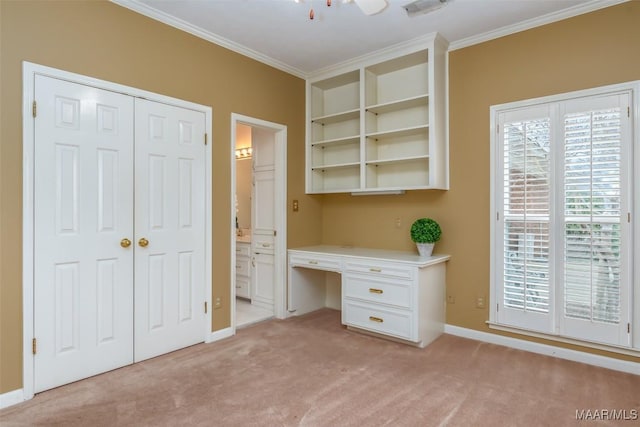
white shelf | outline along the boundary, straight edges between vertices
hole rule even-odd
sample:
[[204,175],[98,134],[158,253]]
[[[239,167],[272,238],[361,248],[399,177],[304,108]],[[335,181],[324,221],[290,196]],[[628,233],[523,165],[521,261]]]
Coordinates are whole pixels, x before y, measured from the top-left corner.
[[360,108],[351,110],[332,114],[313,118],[311,120],[312,123],[317,123],[323,125],[336,123],[345,121],[359,118],[360,112]]
[[309,129],[310,133],[310,142],[314,144],[325,141],[340,140],[350,139],[360,135],[360,119],[359,110],[353,111],[343,112],[331,115],[319,117],[315,119],[311,120]]
[[403,157],[384,159],[366,161],[366,164],[375,166],[389,164],[408,163],[406,162],[418,161],[422,159],[425,160],[429,158],[428,154],[423,156],[407,157]]
[[327,167],[322,167],[314,168],[310,171],[312,175],[314,185],[312,193],[322,193],[351,192],[361,189],[360,180],[360,163],[356,164],[350,164],[334,165]]
[[373,161],[367,164],[366,169],[366,190],[372,190],[381,188],[390,189],[415,189],[427,187],[429,183],[429,159],[427,155],[422,157],[389,159],[388,161]]
[[376,114],[382,114],[422,106],[426,106],[428,103],[428,95],[424,94],[409,98],[373,105],[367,106],[365,109],[366,112],[370,112]]
[[422,125],[400,129],[388,130],[389,131],[374,132],[366,134],[366,138],[375,139],[388,139],[406,137],[404,136],[418,135],[424,133],[428,130],[429,125]]
[[318,147],[330,145],[336,145],[354,143],[359,143],[360,137],[359,135],[354,135],[352,136],[344,137],[326,140],[314,142],[310,143],[312,147]]
[[328,164],[319,166],[315,166],[311,169],[315,171],[318,170],[326,170],[335,169],[346,168],[359,167],[360,163],[358,162],[356,163],[350,163],[332,164]]
[[326,75],[307,81],[307,124],[306,193],[353,192],[367,192],[414,189],[448,189],[448,147],[446,137],[446,120],[445,99],[446,70],[445,66],[447,42],[435,34],[433,40],[414,51],[395,56],[387,54],[375,62],[371,57],[360,67],[338,75]]
[[314,143],[309,149],[310,161],[312,170],[321,169],[329,167],[345,167],[360,166],[360,137],[349,137],[330,140],[326,140],[318,143]]
[[358,69],[350,72],[316,82],[310,85],[308,93],[311,101],[309,105],[310,117],[338,116],[344,113],[359,109],[360,105],[360,74]]

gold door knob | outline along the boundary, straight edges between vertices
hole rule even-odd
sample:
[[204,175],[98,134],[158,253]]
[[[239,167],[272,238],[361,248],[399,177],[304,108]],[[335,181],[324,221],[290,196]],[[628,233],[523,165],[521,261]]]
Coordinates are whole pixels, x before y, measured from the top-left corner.
[[126,248],[128,248],[131,244],[132,243],[129,239],[125,238],[123,238],[120,243],[121,247]]
[[138,243],[140,247],[144,247],[148,246],[149,242],[146,238],[141,238]]

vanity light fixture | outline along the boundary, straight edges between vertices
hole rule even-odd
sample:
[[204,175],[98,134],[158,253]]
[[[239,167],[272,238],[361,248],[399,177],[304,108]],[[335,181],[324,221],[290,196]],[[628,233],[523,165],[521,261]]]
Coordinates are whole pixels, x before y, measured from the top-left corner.
[[235,150],[235,155],[236,159],[242,159],[251,158],[252,154],[252,148],[250,147],[246,147],[244,148],[240,148]]

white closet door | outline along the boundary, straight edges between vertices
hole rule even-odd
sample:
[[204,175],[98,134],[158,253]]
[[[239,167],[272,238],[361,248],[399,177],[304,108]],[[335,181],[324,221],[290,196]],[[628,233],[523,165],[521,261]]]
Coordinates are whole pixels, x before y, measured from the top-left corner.
[[136,261],[135,276],[135,360],[139,361],[203,341],[205,328],[205,265],[204,261],[205,245],[205,148],[204,144],[205,117],[203,113],[136,98],[135,110],[136,114],[135,227],[136,231],[135,252]]
[[35,120],[34,243],[34,335],[37,340],[37,352],[34,358],[35,392],[41,391],[132,363],[133,357],[133,246],[123,247],[120,240],[127,238],[133,241],[133,193],[131,184],[133,177],[133,98],[123,95],[42,76],[35,76],[35,99],[38,104],[38,114]]

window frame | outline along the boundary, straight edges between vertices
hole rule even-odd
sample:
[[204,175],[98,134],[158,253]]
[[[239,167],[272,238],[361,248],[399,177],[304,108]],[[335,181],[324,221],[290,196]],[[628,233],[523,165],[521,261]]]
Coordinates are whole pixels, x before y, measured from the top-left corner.
[[[640,98],[640,80],[559,94],[490,106],[490,304],[488,324],[490,328],[514,332],[524,335],[540,337],[623,353],[637,355],[640,348]],[[599,97],[620,94],[629,94],[629,119],[630,133],[629,180],[624,190],[628,192],[629,202],[628,209],[630,217],[630,244],[628,248],[630,282],[628,300],[622,304],[628,304],[630,328],[629,346],[603,344],[562,336],[558,330],[558,311],[562,310],[556,296],[550,303],[550,326],[547,331],[529,329],[499,321],[498,304],[502,305],[502,276],[504,261],[504,235],[503,222],[499,221],[499,215],[504,215],[504,177],[503,160],[497,157],[502,154],[503,135],[499,133],[500,129],[499,119],[503,113],[514,113],[532,111],[538,108],[548,108],[553,121],[554,114],[558,114],[559,103],[585,98]],[[551,160],[551,204],[564,203],[556,173],[555,160]],[[551,293],[556,294],[563,288],[562,282],[554,286],[555,260],[558,254],[550,253],[549,258],[551,273]],[[554,242],[564,238],[564,231],[556,228],[560,225],[557,222],[550,232]],[[552,123],[551,138],[556,139],[562,132],[558,123]],[[552,155],[563,152],[557,147],[552,149]],[[558,243],[549,243],[556,248]]]

